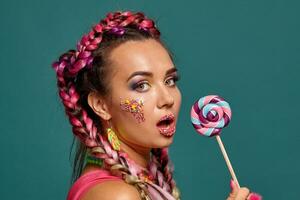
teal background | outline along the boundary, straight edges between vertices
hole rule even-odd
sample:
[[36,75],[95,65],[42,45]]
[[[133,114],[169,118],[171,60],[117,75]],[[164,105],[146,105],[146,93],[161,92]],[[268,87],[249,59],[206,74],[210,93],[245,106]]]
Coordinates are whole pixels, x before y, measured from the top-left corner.
[[1,159],[0,172],[0,199],[26,199],[35,200],[65,199],[68,190],[71,171],[69,155],[72,138],[71,129],[57,95],[55,74],[50,65],[63,52],[74,47],[83,34],[88,32],[90,27],[104,17],[107,12],[117,10],[140,10],[156,20],[162,33],[162,37],[175,55],[175,63],[179,69],[182,78],[179,84],[183,95],[183,99],[178,128],[174,143],[170,149],[171,158],[175,165],[175,177],[182,194],[182,200],[203,199],[225,199],[230,190],[229,186],[230,176],[215,139],[198,136],[191,125],[189,113],[191,104],[198,98],[208,94],[217,94],[225,98],[231,105],[233,116],[230,126],[223,131],[222,138],[240,183],[263,195],[266,200],[300,199],[299,185],[300,173],[300,164],[299,153],[300,147],[299,122],[300,100],[299,86],[300,40],[300,1],[284,0],[247,0],[155,1],[107,1],[53,0],[49,1],[33,0],[21,1],[1,1],[0,6],[1,77],[0,82],[1,91],[0,106]]

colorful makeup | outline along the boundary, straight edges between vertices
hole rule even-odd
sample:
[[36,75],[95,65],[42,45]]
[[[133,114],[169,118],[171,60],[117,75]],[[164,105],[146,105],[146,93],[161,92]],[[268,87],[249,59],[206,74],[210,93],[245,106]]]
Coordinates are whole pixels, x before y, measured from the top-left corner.
[[132,114],[136,120],[140,123],[145,121],[143,110],[143,106],[144,104],[142,100],[137,100],[133,99],[129,100],[130,99],[124,99],[126,100],[121,100],[120,104],[121,110],[132,113]]

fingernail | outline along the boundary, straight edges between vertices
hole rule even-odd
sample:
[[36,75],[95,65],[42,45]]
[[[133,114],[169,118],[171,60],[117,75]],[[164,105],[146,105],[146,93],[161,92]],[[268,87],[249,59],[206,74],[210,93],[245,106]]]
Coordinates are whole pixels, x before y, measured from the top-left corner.
[[230,187],[232,191],[234,187],[234,184],[235,186],[234,180],[231,179],[230,183]]
[[256,193],[250,193],[249,198],[249,200],[262,200],[262,196]]

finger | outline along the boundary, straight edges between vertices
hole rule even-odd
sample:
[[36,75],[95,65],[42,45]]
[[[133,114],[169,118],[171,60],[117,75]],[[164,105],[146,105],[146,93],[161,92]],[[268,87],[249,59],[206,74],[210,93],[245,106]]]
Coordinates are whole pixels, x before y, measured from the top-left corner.
[[239,189],[237,194],[235,200],[243,200],[247,199],[248,196],[250,192],[248,188],[244,187],[243,187]]
[[247,199],[250,200],[262,200],[262,196],[256,193],[250,193]]
[[239,189],[237,185],[234,181],[235,180],[231,180],[230,183],[231,192],[230,193],[227,199],[228,200],[234,200],[236,195],[237,195]]

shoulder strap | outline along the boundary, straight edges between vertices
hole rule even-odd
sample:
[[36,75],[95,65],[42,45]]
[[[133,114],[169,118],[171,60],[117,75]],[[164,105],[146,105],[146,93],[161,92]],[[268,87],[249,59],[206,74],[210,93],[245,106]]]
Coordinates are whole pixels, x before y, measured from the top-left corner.
[[121,178],[119,177],[113,176],[107,171],[102,169],[98,169],[87,173],[78,178],[70,189],[67,198],[67,200],[79,200],[86,191],[97,184],[108,180],[121,180]]

